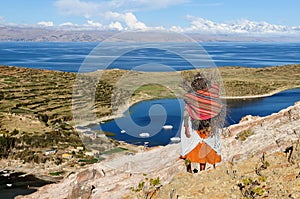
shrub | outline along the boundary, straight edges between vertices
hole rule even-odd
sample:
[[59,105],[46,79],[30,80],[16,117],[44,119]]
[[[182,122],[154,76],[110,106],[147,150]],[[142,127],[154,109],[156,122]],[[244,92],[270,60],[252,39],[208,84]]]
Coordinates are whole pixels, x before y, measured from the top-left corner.
[[150,178],[150,180],[147,176],[147,174],[143,174],[144,176],[144,180],[143,180],[135,187],[131,187],[131,191],[137,193],[137,192],[141,192],[142,195],[144,195],[144,198],[150,199],[154,197],[157,193],[162,185],[161,184],[160,179],[159,177],[155,178]]
[[242,141],[244,141],[249,137],[254,134],[253,131],[252,132],[249,128],[248,130],[243,131],[237,134],[235,138],[236,139]]

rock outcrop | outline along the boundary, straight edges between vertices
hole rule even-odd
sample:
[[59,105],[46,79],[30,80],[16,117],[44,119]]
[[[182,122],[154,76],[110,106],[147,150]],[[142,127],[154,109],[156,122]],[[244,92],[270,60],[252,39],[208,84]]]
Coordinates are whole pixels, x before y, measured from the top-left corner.
[[[33,194],[18,198],[34,199],[51,198],[111,198],[135,198],[131,196],[136,195],[131,191],[131,187],[136,187],[145,177],[150,178],[154,178],[159,177],[160,181],[163,186],[162,191],[159,198],[170,198],[175,189],[181,198],[197,198],[204,194],[212,196],[218,192],[218,198],[228,198],[227,189],[231,190],[237,199],[240,193],[239,188],[235,185],[253,170],[259,159],[264,153],[270,154],[278,151],[282,151],[292,144],[292,141],[300,139],[300,101],[294,105],[279,112],[266,117],[246,116],[239,124],[233,125],[224,130],[227,136],[222,138],[222,153],[223,163],[217,166],[217,170],[209,170],[196,175],[186,174],[185,169],[184,162],[179,159],[179,152],[180,144],[175,144],[146,150],[142,152],[109,158],[100,163],[95,164],[76,174],[72,174],[59,183],[45,186],[41,188]],[[272,179],[271,172],[277,172],[275,162],[286,161],[284,154],[278,152],[278,158],[271,161],[271,166],[273,163],[274,169],[269,171],[264,174],[270,179],[277,180],[277,178]],[[242,140],[239,139],[239,135],[245,131],[252,132]],[[288,194],[289,189],[280,184],[282,190],[286,191],[277,194]],[[232,169],[237,165],[243,165],[247,166],[237,166],[236,168],[241,169],[245,168],[245,171],[237,173],[237,169]],[[295,162],[299,159],[297,155],[293,155],[290,160]],[[210,181],[207,186],[199,186],[204,180]],[[298,180],[294,174],[290,174],[286,179],[291,178]],[[249,163],[244,163],[244,159],[248,159]],[[219,184],[221,189],[215,189]],[[296,188],[290,191],[297,192]],[[291,181],[291,183],[297,183],[298,181]],[[190,190],[194,187],[194,191]],[[214,178],[216,181],[214,185]]]
[[[277,151],[282,150],[292,143],[290,141],[297,140],[300,136],[300,102],[296,102],[295,105],[282,110],[269,116],[264,117],[252,116],[247,116],[242,119],[239,124],[233,125],[229,127],[225,130],[229,136],[223,139],[222,150],[223,161],[237,161],[248,158],[248,157],[261,154],[263,152],[273,152]],[[239,133],[248,132],[247,131],[253,134],[243,141],[236,139]]]

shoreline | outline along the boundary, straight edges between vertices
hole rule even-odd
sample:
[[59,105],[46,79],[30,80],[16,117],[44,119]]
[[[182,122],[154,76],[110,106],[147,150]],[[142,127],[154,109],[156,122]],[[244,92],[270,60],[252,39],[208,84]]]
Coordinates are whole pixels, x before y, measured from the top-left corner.
[[265,94],[258,95],[246,96],[230,96],[220,97],[220,98],[228,100],[243,99],[257,99],[267,97],[269,97],[279,93],[282,92],[289,90],[298,89],[300,88],[300,86],[295,86],[297,87],[290,87],[279,89],[269,93]]
[[278,89],[269,93],[256,95],[242,96],[220,96],[221,99],[229,100],[242,99],[242,100],[245,99],[256,99],[260,98],[269,97],[284,91],[295,89],[299,89],[300,87],[288,87],[286,88]]

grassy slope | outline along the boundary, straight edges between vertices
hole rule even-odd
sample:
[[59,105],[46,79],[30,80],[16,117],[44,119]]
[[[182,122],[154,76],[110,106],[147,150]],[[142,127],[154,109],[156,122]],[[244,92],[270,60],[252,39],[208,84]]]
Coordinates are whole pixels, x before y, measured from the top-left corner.
[[257,95],[266,94],[291,88],[300,87],[300,65],[290,65],[286,66],[278,67],[254,68],[230,67],[219,68],[223,79],[226,90],[227,96],[238,96]]

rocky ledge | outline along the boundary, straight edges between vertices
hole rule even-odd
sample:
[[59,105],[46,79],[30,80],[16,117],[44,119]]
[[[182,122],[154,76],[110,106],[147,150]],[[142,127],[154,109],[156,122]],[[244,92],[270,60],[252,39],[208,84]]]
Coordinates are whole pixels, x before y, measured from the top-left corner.
[[246,116],[237,124],[224,129],[222,140],[222,153],[223,161],[215,170],[209,169],[204,172],[193,174],[186,173],[184,163],[179,157],[180,144],[176,144],[148,149],[144,149],[137,153],[111,157],[100,163],[95,164],[87,168],[70,175],[57,184],[52,184],[42,187],[36,192],[30,195],[16,197],[29,199],[54,198],[82,199],[93,198],[197,198],[232,198],[268,196],[272,198],[296,198],[300,196],[299,155],[300,119],[300,101],[292,106],[266,117]]

